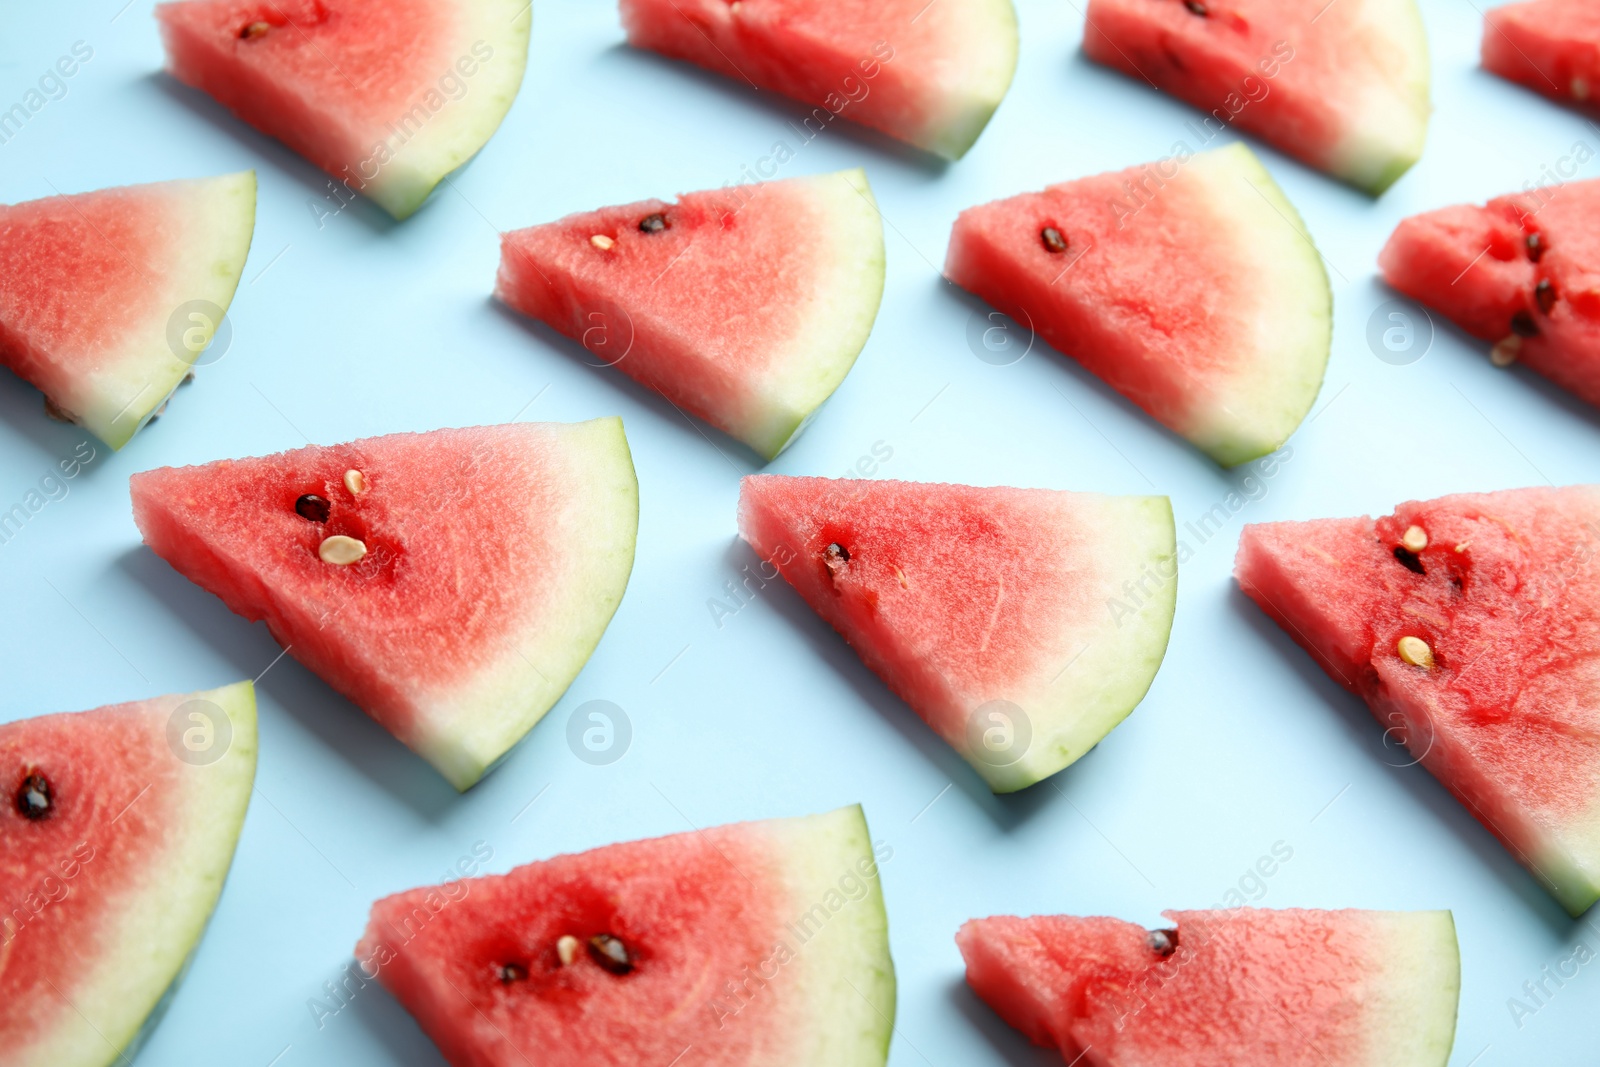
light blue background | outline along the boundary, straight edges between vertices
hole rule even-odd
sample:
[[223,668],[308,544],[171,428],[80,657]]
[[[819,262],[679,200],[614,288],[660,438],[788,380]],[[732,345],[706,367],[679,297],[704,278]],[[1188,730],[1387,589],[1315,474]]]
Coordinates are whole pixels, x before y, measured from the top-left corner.
[[[1228,573],[1241,522],[1387,512],[1398,501],[1457,491],[1600,480],[1597,413],[1524,372],[1493,370],[1481,346],[1442,326],[1425,359],[1405,367],[1380,361],[1364,341],[1370,315],[1391,296],[1374,278],[1376,253],[1396,221],[1418,210],[1521,188],[1600,135],[1579,117],[1476,70],[1480,14],[1468,0],[1426,0],[1437,107],[1425,160],[1377,203],[1258,146],[1327,257],[1336,298],[1336,344],[1317,412],[1293,439],[1290,461],[1184,568],[1171,651],[1146,701],[1095,752],[1047,784],[998,800],[785,587],[774,586],[717,628],[706,605],[752,556],[734,540],[737,476],[758,469],[749,453],[488,301],[502,230],[599,205],[722,185],[787,138],[799,106],[624,48],[613,7],[601,0],[539,0],[526,83],[505,124],[481,155],[404,225],[362,202],[317,226],[323,175],[164,76],[149,2],[8,5],[0,18],[0,107],[8,106],[79,39],[95,57],[0,153],[0,202],[255,167],[262,185],[256,239],[232,313],[232,348],[122,453],[101,457],[0,552],[1,720],[256,677],[279,648],[141,548],[128,508],[127,475],[139,469],[436,426],[623,415],[639,472],[643,512],[633,581],[607,636],[566,697],[501,768],[465,797],[288,657],[262,677],[259,785],[226,892],[190,975],[140,1064],[439,1065],[438,1054],[386,993],[372,986],[319,1030],[306,1003],[344,968],[375,897],[431,881],[483,841],[497,870],[563,851],[742,819],[814,812],[859,800],[895,856],[883,869],[901,992],[893,1065],[1049,1064],[966,992],[952,935],[966,917],[1007,912],[1106,913],[1153,925],[1161,908],[1211,906],[1280,840],[1294,855],[1265,885],[1261,905],[1455,909],[1465,968],[1455,1065],[1592,1064],[1600,1034],[1600,964],[1593,964],[1518,1030],[1505,1001],[1593,930],[1568,918],[1440,786],[1389,748],[1363,706],[1329,681],[1234,589]],[[800,151],[785,176],[865,165],[886,218],[889,278],[878,326],[849,379],[773,472],[843,475],[878,442],[894,451],[881,476],[1170,495],[1180,524],[1197,518],[1239,484],[1064,359],[1041,347],[1012,367],[980,362],[965,340],[974,305],[939,279],[950,224],[966,205],[1169,154],[1195,112],[1080,57],[1082,13],[1071,0],[1021,0],[1022,61],[1010,95],[969,157],[935,167],[870,134],[838,126]],[[41,416],[39,394],[0,375],[0,502],[9,507],[84,436]],[[610,767],[580,763],[564,741],[568,716],[589,699],[614,700],[632,718],[632,751]]]

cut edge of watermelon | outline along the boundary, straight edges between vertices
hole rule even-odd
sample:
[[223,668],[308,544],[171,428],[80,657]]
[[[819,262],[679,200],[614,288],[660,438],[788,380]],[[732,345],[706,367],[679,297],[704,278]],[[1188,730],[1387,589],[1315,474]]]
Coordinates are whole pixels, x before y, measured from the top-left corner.
[[1201,404],[1185,436],[1224,467],[1234,467],[1278,450],[1301,425],[1321,390],[1332,345],[1332,292],[1324,262],[1299,213],[1254,152],[1241,141],[1215,151],[1197,154],[1188,163],[1216,194],[1209,198],[1220,222],[1231,220],[1240,241],[1265,265],[1259,275],[1263,291],[1262,312],[1256,319],[1258,359],[1237,371],[1229,385],[1247,409],[1242,415],[1223,399]]
[[[1027,712],[1033,736],[1025,756],[1009,766],[997,766],[972,756],[966,736],[958,739],[957,747],[997,795],[1019,791],[1057,773],[1079,760],[1122,723],[1145,698],[1164,660],[1175,615],[1178,582],[1175,520],[1169,498],[1163,496],[1129,497],[1106,496],[1101,499],[1098,555],[1114,577],[1107,584],[1116,588],[1119,577],[1138,588],[1140,580],[1153,573],[1158,579],[1154,593],[1137,606],[1131,633],[1126,630],[1128,621],[1108,608],[1080,653],[1062,672],[1016,702]],[[1080,509],[1078,518],[1087,520],[1087,509]]]
[[[195,370],[201,351],[186,361],[174,352],[169,317],[189,301],[202,301],[226,313],[235,294],[251,247],[256,219],[257,181],[253,169],[212,178],[170,183],[191,188],[194,201],[185,207],[185,233],[177,240],[186,260],[160,281],[163,306],[152,308],[146,326],[131,340],[126,355],[92,377],[86,395],[54,399],[92,433],[117,451],[164,408],[184,379]],[[220,320],[204,329],[208,346],[221,324]]]
[[1424,21],[1415,0],[1362,0],[1360,10],[1373,35],[1389,40],[1406,59],[1401,71],[1403,85],[1397,88],[1391,107],[1378,100],[1363,121],[1358,121],[1333,155],[1332,170],[1337,176],[1374,197],[1381,196],[1423,157],[1431,112],[1431,60]]
[[596,502],[583,530],[589,550],[580,556],[585,573],[569,582],[570,603],[548,606],[543,615],[559,614],[570,623],[547,641],[531,640],[509,649],[470,685],[454,686],[439,695],[429,714],[418,717],[414,736],[403,739],[463,793],[499,764],[563,696],[596,649],[624,596],[634,562],[639,514],[638,480],[621,418],[613,415],[570,426],[571,433],[587,432],[594,439],[586,445],[573,442],[568,453],[583,464],[565,475],[586,488],[585,498]]
[[851,371],[874,326],[884,290],[886,262],[882,219],[864,169],[858,168],[794,180],[808,186],[820,215],[830,221],[827,236],[834,267],[818,273],[829,284],[812,299],[807,328],[788,342],[788,353],[775,356],[754,421],[740,437],[766,459],[772,460],[796,440]]
[[498,130],[518,95],[525,74],[532,23],[532,5],[524,0],[481,0],[458,8],[469,21],[460,29],[461,42],[484,42],[497,56],[503,49],[511,55],[512,63],[484,62],[467,95],[449,105],[452,109],[465,106],[461,114],[451,114],[452,121],[427,123],[386,162],[378,177],[361,190],[398,220],[404,220],[417,211],[440,183],[480,152]]
[[967,53],[981,55],[982,63],[962,65],[963,81],[951,91],[942,108],[936,110],[915,144],[949,161],[959,160],[973,147],[1004,100],[1015,77],[1019,51],[1018,21],[1012,0],[971,0],[959,9],[965,15],[958,42]]
[[[101,943],[107,946],[88,985],[75,990],[64,1028],[29,1049],[42,1062],[100,1064],[128,1063],[155,1030],[187,973],[221,895],[241,834],[255,779],[258,745],[254,683],[243,681],[215,689],[168,696],[150,702],[174,709],[191,700],[206,700],[226,713],[233,731],[228,750],[218,762],[190,769],[192,798],[180,810],[191,818],[149,885],[134,891],[133,899]],[[179,869],[193,877],[172,877]]]

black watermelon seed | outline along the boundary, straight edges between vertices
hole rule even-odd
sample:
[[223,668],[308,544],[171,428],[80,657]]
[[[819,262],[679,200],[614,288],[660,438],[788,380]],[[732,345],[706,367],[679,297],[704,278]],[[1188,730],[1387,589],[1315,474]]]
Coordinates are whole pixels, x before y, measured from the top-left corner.
[[1069,246],[1066,238],[1056,227],[1046,226],[1042,230],[1040,234],[1043,245],[1049,252],[1058,254],[1066,252]]
[[1540,330],[1529,311],[1523,310],[1515,313],[1511,320],[1511,331],[1519,337],[1528,338],[1539,336]]
[[1537,233],[1529,233],[1526,238],[1526,246],[1528,254],[1530,260],[1536,263],[1540,261],[1545,250],[1541,235]]
[[244,25],[239,32],[239,38],[247,40],[263,36],[269,31],[270,26],[267,22],[258,20]]
[[1177,930],[1153,930],[1148,933],[1147,944],[1152,951],[1163,957],[1170,957],[1178,946]]
[[1200,0],[1184,0],[1185,6],[1192,14],[1203,17],[1208,16],[1208,9],[1205,3]]
[[20,814],[32,821],[41,820],[50,814],[54,807],[53,791],[47,778],[41,774],[34,772],[25,777],[18,789],[15,799],[16,807]]
[[830,575],[835,574],[851,559],[849,551],[840,544],[834,543],[828,545],[823,554],[823,561]]
[[587,945],[589,954],[594,961],[611,974],[622,975],[630,973],[634,968],[633,959],[626,946],[619,938],[609,934],[599,934],[589,938]]
[[510,963],[500,966],[499,977],[503,984],[509,984],[527,979],[528,973],[526,968],[517,964]]
[[1425,574],[1425,568],[1416,554],[1402,545],[1394,547],[1393,554],[1395,559],[1408,569],[1418,574]]
[[301,496],[296,500],[295,509],[300,516],[312,522],[325,523],[330,515],[331,505],[327,500],[318,495],[309,493]]
[[664,231],[670,226],[663,213],[654,213],[643,218],[637,226],[640,231],[647,234],[656,234]]
[[1548,316],[1551,312],[1557,300],[1557,295],[1551,282],[1546,278],[1538,282],[1535,293],[1537,303],[1542,313]]

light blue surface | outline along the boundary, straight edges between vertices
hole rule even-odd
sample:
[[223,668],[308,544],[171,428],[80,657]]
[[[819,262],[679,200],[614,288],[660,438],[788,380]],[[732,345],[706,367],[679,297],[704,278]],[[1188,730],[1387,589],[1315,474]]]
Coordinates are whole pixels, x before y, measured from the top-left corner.
[[[859,800],[895,857],[883,867],[900,988],[895,1067],[1049,1063],[966,993],[952,934],[966,917],[1005,912],[1105,913],[1154,924],[1162,908],[1213,905],[1280,841],[1294,854],[1262,887],[1261,905],[1455,909],[1465,970],[1456,1066],[1592,1064],[1600,1037],[1600,964],[1591,964],[1518,1029],[1506,1001],[1588,937],[1430,777],[1389,749],[1365,709],[1328,680],[1235,590],[1228,575],[1241,522],[1387,512],[1397,501],[1459,491],[1600,480],[1597,413],[1523,372],[1493,370],[1482,347],[1442,325],[1427,357],[1405,367],[1378,360],[1365,342],[1369,316],[1392,296],[1374,278],[1376,252],[1402,215],[1521,188],[1600,138],[1581,118],[1475,69],[1480,14],[1462,0],[1427,1],[1437,110],[1425,160],[1378,203],[1260,148],[1326,255],[1336,297],[1336,344],[1316,416],[1292,439],[1293,455],[1213,539],[1190,538],[1171,650],[1148,698],[1095,752],[1048,784],[998,800],[785,587],[772,586],[717,627],[707,605],[752,557],[735,539],[737,476],[758,469],[749,453],[488,302],[502,230],[605,204],[725,184],[793,135],[798,106],[623,48],[614,10],[603,0],[541,0],[521,98],[484,153],[404,225],[362,202],[317,225],[323,175],[166,78],[148,1],[8,5],[0,17],[0,109],[81,39],[95,55],[0,153],[0,202],[255,167],[262,187],[254,248],[232,313],[232,348],[120,455],[106,450],[0,552],[1,720],[219,684],[262,673],[259,784],[228,887],[190,975],[140,1065],[438,1065],[438,1054],[385,992],[371,986],[319,1027],[307,1003],[340,977],[375,897],[431,881],[486,842],[494,871],[559,852],[741,819],[812,812]],[[573,420],[621,413],[639,471],[643,514],[632,586],[599,649],[564,700],[499,770],[465,797],[291,659],[270,640],[142,549],[128,509],[127,476],[137,470],[402,430],[525,419]],[[785,176],[865,165],[887,222],[888,282],[879,323],[853,374],[773,472],[844,475],[876,448],[893,450],[879,476],[1171,495],[1181,528],[1240,485],[1070,363],[1041,347],[1012,367],[980,362],[965,341],[972,304],[938,278],[950,224],[964,206],[1048,183],[1153,159],[1191,138],[1192,111],[1081,58],[1081,13],[1070,0],[1021,0],[1022,60],[1011,94],[970,156],[933,168],[872,135],[837,127],[798,151]],[[0,502],[9,507],[84,436],[43,418],[36,391],[0,375]],[[632,720],[632,750],[609,767],[579,761],[565,742],[568,716],[591,699],[614,700]]]

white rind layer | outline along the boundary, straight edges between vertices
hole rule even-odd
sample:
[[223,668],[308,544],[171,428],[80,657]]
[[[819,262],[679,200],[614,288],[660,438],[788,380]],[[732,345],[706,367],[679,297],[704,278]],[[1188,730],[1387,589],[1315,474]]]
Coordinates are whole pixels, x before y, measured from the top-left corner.
[[1422,157],[1432,108],[1430,97],[1430,55],[1422,16],[1414,0],[1354,0],[1346,18],[1359,29],[1350,31],[1354,37],[1367,42],[1374,52],[1371,68],[1377,76],[1354,81],[1348,88],[1354,90],[1346,103],[1351,129],[1335,150],[1332,168],[1338,176],[1375,196],[1385,191]]
[[[550,469],[546,476],[551,483],[575,488],[557,521],[574,550],[565,559],[572,567],[562,575],[562,592],[548,601],[520,634],[514,635],[498,658],[469,682],[438,690],[424,705],[412,735],[404,738],[459,790],[470,788],[548,712],[577,676],[599,642],[623,596],[632,570],[638,523],[638,483],[620,417],[608,417],[562,427],[566,469]],[[541,440],[541,457],[552,459],[557,453]]]
[[70,1005],[39,1041],[24,1049],[0,1050],[7,1067],[106,1067],[122,1064],[187,964],[204,931],[230,869],[252,791],[257,759],[256,707],[252,682],[242,682],[218,689],[164,697],[151,702],[152,731],[165,732],[168,714],[190,700],[207,700],[228,715],[233,735],[226,755],[207,766],[184,764],[181,776],[184,795],[169,801],[178,817],[170,824],[171,836],[162,854],[148,858],[141,879],[118,901],[119,909],[107,919],[98,959],[74,961],[73,969],[87,972],[87,978],[69,991]]
[[1367,1009],[1371,1067],[1446,1067],[1453,1047],[1461,982],[1459,950],[1452,912],[1446,911],[1420,912],[1369,912],[1373,941],[1382,954],[1374,961],[1381,970],[1379,979],[1391,995],[1370,999]]

